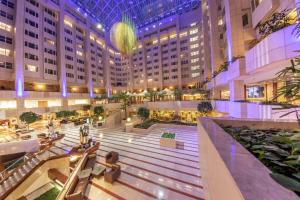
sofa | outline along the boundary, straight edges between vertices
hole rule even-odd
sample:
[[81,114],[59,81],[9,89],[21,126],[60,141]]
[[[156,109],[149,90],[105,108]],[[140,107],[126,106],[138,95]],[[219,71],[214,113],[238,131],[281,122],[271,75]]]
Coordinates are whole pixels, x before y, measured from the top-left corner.
[[107,153],[105,157],[106,163],[111,164],[115,164],[119,159],[119,154],[116,152],[112,151],[108,153],[108,155]]
[[120,165],[112,165],[112,167],[106,170],[108,171],[104,172],[104,180],[107,182],[112,184],[114,182],[118,179],[121,174],[121,169]]

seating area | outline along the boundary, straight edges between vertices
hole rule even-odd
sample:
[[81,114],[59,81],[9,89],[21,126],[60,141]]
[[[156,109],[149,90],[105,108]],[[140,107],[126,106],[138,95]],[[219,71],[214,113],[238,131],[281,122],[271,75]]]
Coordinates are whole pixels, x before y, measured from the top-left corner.
[[71,184],[69,188],[65,197],[65,199],[70,200],[79,200],[83,199],[87,186],[91,177],[92,170],[95,164],[96,160],[96,154],[91,154],[84,157],[82,158],[84,159],[82,163],[82,165],[78,166],[80,169],[77,174],[71,182]]
[[[85,150],[82,157],[75,166],[73,173],[67,181],[65,185],[66,192],[64,198],[68,200],[83,200],[85,192],[90,181],[94,177],[99,178],[103,175],[106,182],[113,184],[112,183],[117,180],[121,173],[121,166],[114,164],[118,161],[119,155],[117,152],[108,152],[106,162],[112,166],[106,168],[100,165],[96,164],[96,160],[97,154],[95,153],[98,149],[101,143],[97,142]],[[75,153],[74,148],[72,153]]]
[[116,152],[113,151],[109,152],[105,157],[107,165],[108,164],[115,164],[119,159],[119,154]]

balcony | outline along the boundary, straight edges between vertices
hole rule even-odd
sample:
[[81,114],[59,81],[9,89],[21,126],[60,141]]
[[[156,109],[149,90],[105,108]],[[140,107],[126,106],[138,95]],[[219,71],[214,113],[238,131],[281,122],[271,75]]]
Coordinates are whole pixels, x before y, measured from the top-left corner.
[[222,86],[228,84],[228,80],[227,75],[228,75],[228,71],[223,71],[225,72],[222,72],[216,76],[213,80],[214,80],[214,86],[217,87]]
[[271,34],[258,43],[257,45],[247,52],[245,57],[246,61],[246,73],[252,74],[260,71],[264,71],[269,74],[274,74],[285,67],[289,66],[289,59],[296,57],[298,54],[294,51],[299,50],[300,42],[300,38],[297,38],[293,35],[294,25],[292,25]]
[[253,11],[252,16],[252,20],[253,28],[255,28],[259,22],[269,15],[278,8],[280,4],[279,0],[262,0],[255,10]]
[[227,78],[229,80],[236,80],[240,78],[242,76],[246,74],[245,67],[245,58],[240,58],[238,59],[230,65],[229,65],[228,69]]

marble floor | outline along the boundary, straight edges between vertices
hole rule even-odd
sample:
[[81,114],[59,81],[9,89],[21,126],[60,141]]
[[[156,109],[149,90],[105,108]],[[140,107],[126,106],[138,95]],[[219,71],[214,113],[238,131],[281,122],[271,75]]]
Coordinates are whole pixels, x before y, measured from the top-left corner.
[[[159,199],[182,200],[196,199],[200,200],[204,199],[203,186],[201,176],[201,170],[199,169],[198,140],[196,127],[187,127],[179,129],[156,129],[146,134],[127,133],[120,129],[97,129],[91,128],[90,134],[95,140],[100,141],[100,147],[97,152],[97,164],[105,166],[105,161],[104,156],[110,151],[114,151],[118,152],[120,156],[118,164],[121,165],[122,173],[119,179],[113,184],[106,183],[103,178],[92,180],[89,185],[86,194],[87,199],[96,200],[106,200],[121,199],[136,200]],[[182,143],[180,147],[176,149],[160,147],[159,142],[159,138],[163,131],[175,132],[178,140]],[[56,144],[57,147],[63,149],[67,146],[72,145],[79,142],[78,126],[67,130],[60,130],[67,135],[61,142]]]

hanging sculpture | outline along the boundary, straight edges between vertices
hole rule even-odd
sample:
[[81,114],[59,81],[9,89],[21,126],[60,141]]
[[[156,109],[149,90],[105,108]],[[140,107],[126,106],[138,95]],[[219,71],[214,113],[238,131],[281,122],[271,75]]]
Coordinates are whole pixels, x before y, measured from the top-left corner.
[[133,22],[127,15],[123,15],[122,20],[122,22],[118,22],[113,25],[110,31],[110,38],[111,42],[118,51],[124,56],[131,56],[137,44],[136,28]]

